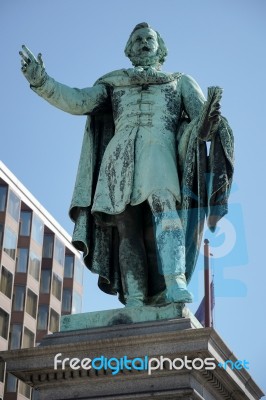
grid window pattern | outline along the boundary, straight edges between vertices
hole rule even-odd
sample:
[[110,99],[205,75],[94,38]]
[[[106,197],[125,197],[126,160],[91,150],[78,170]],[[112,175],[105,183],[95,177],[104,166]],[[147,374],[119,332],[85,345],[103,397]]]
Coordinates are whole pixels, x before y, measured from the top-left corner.
[[[69,314],[74,310],[78,313],[81,309],[81,298],[79,294],[82,288],[76,282],[82,283],[83,268],[77,264],[80,258],[65,234],[44,209],[34,202],[34,197],[23,192],[23,186],[19,184],[14,184],[5,181],[1,173],[0,186],[0,253],[3,257],[0,264],[0,296],[3,301],[0,305],[0,341],[10,350],[33,347],[39,344],[45,334],[59,331],[61,313]],[[20,398],[28,399],[33,398],[35,390],[14,376],[6,372],[5,363],[0,363],[0,386],[5,388],[5,397]],[[77,291],[75,298],[73,293],[74,287]]]
[[2,267],[1,274],[0,291],[9,298],[11,299],[12,292],[13,274],[9,271],[3,266]]

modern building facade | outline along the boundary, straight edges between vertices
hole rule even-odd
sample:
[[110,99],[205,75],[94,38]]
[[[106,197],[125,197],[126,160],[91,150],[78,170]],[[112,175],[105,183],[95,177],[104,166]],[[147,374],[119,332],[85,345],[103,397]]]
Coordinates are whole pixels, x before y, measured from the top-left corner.
[[[59,330],[59,323],[60,315],[81,312],[83,285],[83,264],[81,254],[71,245],[71,238],[67,233],[7,168],[4,164],[0,161],[0,350],[16,349],[37,346],[43,337],[45,335]],[[0,366],[0,399],[9,400],[31,398],[31,390],[29,386],[18,380],[11,374],[5,374],[5,367],[3,362]]]

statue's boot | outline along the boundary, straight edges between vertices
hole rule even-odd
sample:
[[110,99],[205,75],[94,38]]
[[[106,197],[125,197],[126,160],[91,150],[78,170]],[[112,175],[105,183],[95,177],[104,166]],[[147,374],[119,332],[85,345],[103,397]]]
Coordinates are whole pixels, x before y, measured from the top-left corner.
[[186,278],[184,273],[182,273],[178,275],[166,275],[164,276],[166,285],[166,291],[165,296],[168,302],[175,302],[190,303],[193,301],[193,297],[191,293],[187,290],[187,285]]

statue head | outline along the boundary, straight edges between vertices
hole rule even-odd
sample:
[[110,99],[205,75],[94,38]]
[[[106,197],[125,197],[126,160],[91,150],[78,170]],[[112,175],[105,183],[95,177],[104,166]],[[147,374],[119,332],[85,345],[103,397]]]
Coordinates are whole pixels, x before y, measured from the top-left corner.
[[125,54],[131,61],[134,66],[154,66],[158,68],[163,64],[167,55],[167,49],[163,40],[158,32],[153,30],[146,22],[137,25],[133,30],[129,38],[125,48]]

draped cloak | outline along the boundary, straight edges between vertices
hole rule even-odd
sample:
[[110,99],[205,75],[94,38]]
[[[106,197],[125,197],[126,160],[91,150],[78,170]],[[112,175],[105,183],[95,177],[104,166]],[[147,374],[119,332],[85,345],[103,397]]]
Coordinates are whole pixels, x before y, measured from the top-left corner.
[[[180,123],[176,133],[176,148],[178,164],[178,171],[181,189],[181,217],[185,235],[186,259],[186,276],[188,283],[193,273],[199,253],[205,219],[210,229],[214,231],[217,223],[228,211],[228,198],[232,181],[233,169],[233,135],[226,119],[222,117],[216,133],[212,137],[208,155],[206,141],[199,138],[200,122],[200,115],[191,121],[184,113],[184,117]],[[118,294],[120,301],[124,304],[124,298],[121,280],[118,251],[119,243],[117,228],[104,219],[103,214],[101,224],[91,212],[92,204],[102,159],[106,148],[114,133],[114,122],[111,107],[108,111],[99,111],[87,116],[87,119],[74,192],[70,208],[70,216],[75,224],[72,242],[74,246],[84,254],[84,261],[87,267],[93,272],[99,274],[98,284],[101,290],[109,294]],[[148,288],[148,295],[152,296],[156,294],[156,287]],[[129,158],[134,158],[134,154],[128,154]],[[104,77],[100,82],[105,83]]]

